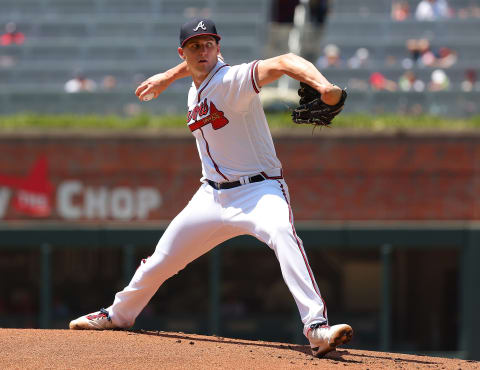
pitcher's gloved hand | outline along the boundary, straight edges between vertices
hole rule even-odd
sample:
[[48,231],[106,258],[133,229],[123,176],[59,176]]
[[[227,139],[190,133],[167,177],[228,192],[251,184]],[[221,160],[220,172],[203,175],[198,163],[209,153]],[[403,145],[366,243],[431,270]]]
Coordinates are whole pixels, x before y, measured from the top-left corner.
[[292,121],[298,124],[309,124],[321,126],[326,126],[330,125],[334,117],[342,111],[347,95],[346,91],[342,90],[341,96],[339,102],[334,105],[329,105],[321,100],[321,93],[307,84],[301,82],[298,94],[300,97],[299,105],[292,113]]

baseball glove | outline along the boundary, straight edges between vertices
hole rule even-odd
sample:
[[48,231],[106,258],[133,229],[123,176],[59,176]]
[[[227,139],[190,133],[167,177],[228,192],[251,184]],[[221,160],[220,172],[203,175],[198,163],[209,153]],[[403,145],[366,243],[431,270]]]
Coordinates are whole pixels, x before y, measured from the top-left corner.
[[298,94],[300,97],[299,105],[292,113],[292,121],[298,124],[311,124],[315,126],[326,126],[330,125],[335,116],[339,114],[342,110],[347,96],[346,90],[342,90],[342,94],[339,102],[334,105],[329,105],[321,100],[321,93],[307,84],[301,82]]

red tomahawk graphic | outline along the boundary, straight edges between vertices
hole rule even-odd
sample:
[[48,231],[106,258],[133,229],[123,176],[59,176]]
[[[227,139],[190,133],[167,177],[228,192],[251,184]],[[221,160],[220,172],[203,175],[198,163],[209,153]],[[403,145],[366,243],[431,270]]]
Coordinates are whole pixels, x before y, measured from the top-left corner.
[[208,116],[189,125],[189,127],[192,132],[206,125],[211,123],[214,130],[217,130],[223,127],[229,123],[229,120],[224,116],[224,112],[218,110],[212,101],[210,104],[210,113]]
[[13,206],[15,210],[21,213],[37,217],[45,217],[51,214],[51,198],[54,188],[47,178],[48,166],[46,157],[40,157],[36,162],[26,177],[19,177],[0,175],[0,186],[5,186],[17,191],[15,192],[13,200]]

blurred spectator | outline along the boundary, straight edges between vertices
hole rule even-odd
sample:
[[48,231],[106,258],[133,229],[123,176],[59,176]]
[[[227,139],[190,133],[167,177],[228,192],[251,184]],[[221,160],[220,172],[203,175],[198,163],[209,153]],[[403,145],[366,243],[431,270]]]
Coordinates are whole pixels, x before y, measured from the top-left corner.
[[449,48],[445,47],[443,47],[439,49],[439,50],[437,59],[434,64],[435,67],[444,68],[449,68],[454,65],[457,61],[457,53]]
[[102,83],[102,90],[107,91],[114,90],[117,86],[117,81],[115,77],[111,75],[107,75],[103,78]]
[[385,59],[385,65],[391,67],[396,65],[397,63],[397,57],[393,55],[387,55]]
[[408,2],[406,1],[395,1],[392,3],[391,14],[391,18],[396,21],[403,21],[409,18],[410,14],[410,7]]
[[403,67],[407,69],[411,68],[414,65],[427,66],[432,64],[435,60],[435,56],[430,49],[430,44],[429,40],[425,39],[409,39],[406,43],[406,47],[410,55],[410,58],[402,62]]
[[293,22],[294,14],[296,6],[299,4],[299,0],[276,0],[272,2],[272,19],[274,23],[281,23],[292,24]]
[[[272,4],[272,20],[276,23],[280,23],[293,24],[294,20],[294,16],[296,8],[301,1],[299,0],[275,0]],[[308,2],[309,6],[310,19],[312,23],[318,24],[322,24],[324,23],[329,10],[329,0],[311,0]]]
[[96,91],[96,83],[92,80],[87,78],[81,71],[77,71],[74,78],[66,82],[64,88],[67,93],[90,92]]
[[349,59],[347,63],[350,68],[355,69],[362,68],[366,68],[369,66],[370,62],[369,56],[370,54],[367,48],[360,48],[358,49],[357,49],[354,55]]
[[316,64],[319,69],[339,67],[343,64],[340,58],[340,50],[338,46],[334,44],[327,44],[324,49],[324,55],[319,58],[318,59]]
[[417,104],[413,104],[407,112],[406,114],[411,115],[417,116],[423,114],[424,114],[424,109],[422,105],[423,104],[421,104],[415,103]]
[[309,9],[309,23],[308,21],[303,32],[303,36],[301,40],[302,44],[301,51],[301,56],[310,61],[315,62],[321,54],[321,41],[325,23],[329,9],[329,0],[308,0]]
[[438,51],[434,51],[431,49],[430,42],[426,39],[408,39],[406,45],[406,47],[410,56],[402,61],[402,65],[405,69],[409,69],[416,65],[422,67],[449,68],[457,62],[457,53],[451,49],[446,47],[441,47]]
[[457,17],[460,18],[480,18],[480,4],[476,5],[472,4],[466,8],[462,8],[458,9],[457,13]]
[[265,57],[268,58],[281,54],[289,52],[288,40],[290,32],[293,27],[294,15],[296,6],[299,4],[299,0],[272,0],[271,21],[268,32],[268,39],[265,51]]
[[17,32],[17,27],[15,23],[14,22],[10,22],[6,24],[5,29],[5,33],[1,35],[0,40],[0,45],[5,46],[11,45],[14,44],[20,45],[24,43],[25,39],[25,38],[24,34],[18,31]]
[[466,71],[465,69],[464,79],[461,83],[461,87],[462,91],[468,92],[473,91],[480,91],[480,84],[477,80],[477,74],[475,70],[473,69],[467,69]]
[[[326,17],[327,17],[329,0],[311,0],[307,2],[298,0],[273,0],[272,7],[271,22],[269,26],[269,31],[268,40],[265,53],[267,58],[291,51],[298,53],[307,60],[314,62],[320,56],[320,43]],[[295,50],[296,46],[292,43],[291,32],[294,28],[296,23],[305,19],[304,27],[298,33],[300,45],[299,50]],[[307,11],[302,12],[303,8]],[[305,13],[305,17],[301,16]]]
[[323,25],[326,19],[327,15],[329,11],[329,0],[310,0],[309,3],[310,9],[310,13],[311,21],[316,24],[319,25]]
[[415,16],[417,20],[422,21],[432,21],[440,19],[450,17],[450,11],[446,0],[421,0],[416,9]]
[[141,113],[142,111],[142,107],[140,104],[136,103],[127,103],[129,104],[125,104],[123,108],[124,113],[128,116],[135,116]]
[[413,71],[409,70],[408,69],[399,79],[398,86],[401,91],[412,91],[419,92],[424,91],[425,87],[425,83],[417,78]]
[[207,7],[205,8],[190,7],[186,7],[183,12],[184,17],[187,18],[193,18],[197,17],[202,18],[209,18],[213,15],[210,14],[212,13],[211,9]]
[[449,89],[450,87],[450,81],[448,77],[444,71],[440,69],[437,69],[432,72],[431,76],[431,80],[429,84],[429,90],[432,91],[444,91]]
[[388,91],[392,91],[392,92],[397,90],[397,84],[393,81],[386,78],[382,73],[379,72],[375,72],[371,74],[370,79],[370,85],[374,91],[375,90],[380,91],[384,90]]
[[[425,45],[420,44],[423,40],[411,39],[406,40],[406,47],[409,54],[409,58],[411,63],[414,64],[418,63],[421,57],[423,50],[425,50]],[[406,68],[410,68],[411,66],[406,65],[405,61],[401,63],[404,64],[405,69]],[[428,39],[423,41],[428,43]]]

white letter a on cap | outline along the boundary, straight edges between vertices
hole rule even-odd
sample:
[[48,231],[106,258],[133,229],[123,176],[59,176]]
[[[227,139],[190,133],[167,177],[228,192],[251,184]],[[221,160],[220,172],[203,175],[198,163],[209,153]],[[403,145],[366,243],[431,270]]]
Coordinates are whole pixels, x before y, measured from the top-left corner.
[[193,31],[197,31],[199,28],[205,31],[206,29],[205,24],[204,26],[203,21],[200,21],[196,27],[196,28],[193,29]]

